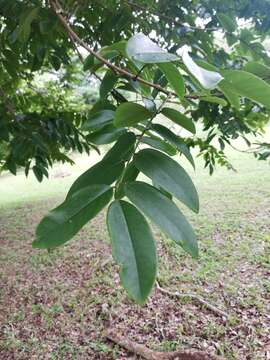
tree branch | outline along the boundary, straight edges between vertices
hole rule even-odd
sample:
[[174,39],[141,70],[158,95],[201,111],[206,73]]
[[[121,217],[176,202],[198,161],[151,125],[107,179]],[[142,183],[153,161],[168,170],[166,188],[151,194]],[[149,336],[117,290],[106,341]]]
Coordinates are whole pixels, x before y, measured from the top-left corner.
[[121,336],[118,332],[111,330],[106,332],[106,337],[113,342],[119,345],[129,351],[133,353],[142,357],[147,360],[171,360],[175,359],[182,360],[225,360],[221,358],[214,355],[209,354],[205,352],[193,350],[184,350],[169,352],[160,352],[151,350],[143,345],[130,340],[125,336]]
[[[72,41],[77,43],[88,51],[92,55],[103,63],[109,68],[115,72],[124,76],[128,78],[139,82],[150,87],[154,88],[163,93],[167,95],[173,95],[177,98],[177,94],[166,89],[159,85],[148,81],[122,68],[113,64],[91,48],[90,48],[88,44],[83,41],[71,28],[69,24],[63,14],[63,10],[62,9],[56,0],[49,0],[52,8],[65,29],[68,35]],[[197,95],[189,95],[185,98],[197,99],[200,97]]]
[[159,291],[163,293],[172,297],[182,298],[187,297],[188,297],[196,301],[205,306],[214,313],[225,318],[226,319],[228,319],[228,314],[222,310],[211,304],[199,296],[195,294],[190,293],[186,293],[172,292],[161,287],[160,286],[158,282],[156,280],[156,286]]

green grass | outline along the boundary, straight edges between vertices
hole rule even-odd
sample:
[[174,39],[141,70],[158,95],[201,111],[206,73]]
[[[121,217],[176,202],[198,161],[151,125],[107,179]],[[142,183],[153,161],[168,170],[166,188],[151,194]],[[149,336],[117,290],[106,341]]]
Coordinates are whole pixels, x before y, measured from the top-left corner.
[[184,348],[196,348],[217,353],[228,359],[264,359],[270,336],[269,304],[270,238],[269,206],[270,202],[270,168],[268,163],[258,161],[250,155],[230,150],[228,155],[237,173],[219,167],[211,178],[198,159],[196,173],[185,163],[199,191],[201,208],[198,216],[181,207],[195,228],[200,245],[200,258],[196,261],[188,257],[178,246],[154,229],[158,241],[159,263],[158,281],[164,288],[185,293],[194,293],[227,312],[229,316],[228,322],[189,298],[175,299],[154,290],[147,304],[141,307],[132,303],[119,284],[117,269],[110,256],[110,249],[103,213],[88,225],[67,245],[49,253],[31,248],[35,226],[47,211],[63,200],[72,181],[93,162],[97,161],[97,156],[78,158],[76,167],[60,166],[54,172],[51,179],[40,184],[31,176],[27,181],[22,173],[17,176],[5,175],[0,178],[0,260],[1,264],[0,281],[2,285],[0,289],[0,359],[107,359],[128,358],[124,350],[106,341],[103,331],[109,326],[133,340],[144,343],[151,348],[166,351]]

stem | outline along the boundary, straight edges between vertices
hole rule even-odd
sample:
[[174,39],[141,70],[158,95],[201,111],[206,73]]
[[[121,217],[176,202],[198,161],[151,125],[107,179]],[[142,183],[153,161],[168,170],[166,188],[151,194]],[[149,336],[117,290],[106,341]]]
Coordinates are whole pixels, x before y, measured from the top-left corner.
[[165,98],[157,109],[152,115],[150,119],[148,121],[145,127],[142,131],[140,135],[137,137],[133,152],[130,155],[129,159],[128,159],[125,167],[121,175],[116,184],[115,188],[115,192],[117,192],[122,183],[124,177],[128,166],[132,160],[141,141],[141,140],[147,131],[150,129],[153,119],[159,114],[169,98],[170,98],[171,94],[169,93],[167,97]]
[[145,128],[139,136],[136,143],[134,152],[136,151],[137,147],[138,147],[141,140],[145,133],[150,129],[151,125],[152,122],[155,117],[159,114],[166,103],[170,98],[171,97],[171,93],[169,93],[167,97],[163,100],[161,104],[153,114],[152,116],[147,123]]

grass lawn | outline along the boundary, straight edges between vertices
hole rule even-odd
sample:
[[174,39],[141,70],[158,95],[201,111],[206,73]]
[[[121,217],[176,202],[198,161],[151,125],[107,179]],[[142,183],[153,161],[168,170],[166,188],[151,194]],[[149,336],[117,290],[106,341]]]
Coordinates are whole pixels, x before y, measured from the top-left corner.
[[200,194],[201,210],[199,215],[195,215],[183,208],[196,230],[200,245],[200,257],[198,261],[192,260],[176,245],[154,228],[158,243],[159,261],[159,282],[162,287],[171,291],[196,294],[227,313],[228,319],[214,313],[206,307],[189,297],[173,298],[155,289],[146,305],[138,306],[129,300],[119,284],[117,269],[110,256],[110,246],[105,226],[103,213],[88,225],[68,244],[50,253],[31,248],[35,227],[44,214],[63,199],[72,181],[97,158],[79,158],[76,167],[62,166],[53,171],[51,180],[38,184],[34,178],[25,179],[23,174],[17,176],[7,175],[0,176],[0,260],[1,264],[0,283],[0,359],[125,359],[132,358],[123,349],[108,342],[104,336],[105,329],[109,327],[137,342],[141,342],[151,348],[165,351],[186,348],[201,349],[221,355],[228,359],[266,359],[270,354],[270,171],[269,164],[255,160],[252,155],[230,151],[229,157],[237,171],[233,172],[219,167],[211,178],[199,160],[194,180]]

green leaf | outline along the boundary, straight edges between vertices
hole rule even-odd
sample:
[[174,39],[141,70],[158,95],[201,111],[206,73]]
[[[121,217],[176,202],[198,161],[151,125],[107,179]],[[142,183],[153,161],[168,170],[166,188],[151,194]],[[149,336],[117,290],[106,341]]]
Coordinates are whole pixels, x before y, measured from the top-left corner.
[[115,113],[114,121],[114,125],[117,127],[121,127],[125,126],[128,127],[134,125],[151,117],[152,113],[144,107],[141,105],[131,102],[125,102],[127,103],[122,103],[117,109]]
[[107,97],[108,93],[113,89],[118,79],[117,75],[111,70],[109,69],[106,73],[100,85],[100,90],[99,88],[100,93],[100,97],[103,98]]
[[91,109],[90,113],[93,114],[99,111],[104,110],[111,110],[115,111],[116,109],[116,108],[108,99],[102,98],[104,99],[99,99],[98,101],[94,103],[92,108]]
[[43,178],[43,173],[41,169],[39,169],[41,168],[35,165],[32,169],[36,178],[39,182],[42,182]]
[[136,138],[135,134],[131,132],[127,132],[120,136],[116,143],[114,145],[107,153],[104,157],[103,160],[109,162],[114,162],[125,161],[129,158],[133,151],[135,146]]
[[240,108],[240,99],[239,95],[234,93],[232,90],[230,85],[224,80],[219,84],[220,91],[221,90],[231,105],[232,106],[236,109],[239,110]]
[[119,178],[123,171],[124,167],[124,162],[129,158],[131,153],[133,152],[136,139],[136,136],[132,133],[126,133],[121,135],[117,141],[114,145],[106,154],[101,161],[96,164],[89,169],[76,179],[72,185],[67,195],[67,199],[69,197],[77,191],[91,184],[105,184],[109,185]]
[[125,192],[129,199],[152,221],[159,226],[162,231],[178,244],[182,246],[185,251],[186,251],[194,257],[198,257],[198,247],[194,232],[192,228],[184,216],[174,203],[159,191],[150,185],[142,182],[127,183],[125,187]]
[[131,297],[140,304],[144,303],[150,292],[155,282],[157,268],[157,264],[155,243],[150,228],[142,214],[130,203],[116,200],[110,205],[107,216],[107,224],[112,244],[112,250],[114,259],[121,268],[120,273],[121,283]]
[[104,184],[109,185],[119,178],[124,168],[124,162],[106,162],[103,160],[93,166],[78,177],[72,185],[67,195],[67,198],[71,197],[75,193],[80,190],[90,185],[97,184]]
[[195,60],[195,63],[201,67],[207,70],[211,71],[218,72],[218,68],[215,66],[203,60],[199,59],[200,60]]
[[21,19],[18,28],[17,33],[18,39],[22,42],[27,42],[31,32],[31,27],[32,23],[38,16],[39,11],[39,7],[36,7],[27,12],[22,15],[21,14]]
[[195,187],[191,179],[187,173],[177,162],[161,152],[151,149],[145,149],[140,151],[136,154],[134,159],[136,167],[147,176],[156,184],[163,188],[167,191],[172,194],[192,210],[198,213],[199,209],[199,198]]
[[210,90],[215,88],[223,78],[218,72],[206,70],[198,65],[193,61],[188,52],[187,48],[184,48],[182,56],[182,59],[185,65],[188,70],[200,83],[205,89],[209,89]]
[[103,126],[111,122],[112,122],[113,118],[114,118],[115,112],[111,110],[101,110],[90,114],[89,118],[84,122],[82,126],[82,130],[87,131],[95,129]]
[[88,141],[97,145],[109,144],[117,140],[122,134],[126,133],[126,130],[123,128],[116,128],[111,124],[109,124],[96,131],[87,135],[87,139]]
[[[107,50],[106,46],[105,48],[103,48],[97,53],[100,55],[104,58],[110,61],[119,56],[119,51],[115,50]],[[94,72],[95,72],[105,64],[95,57],[94,58],[94,64],[91,68],[91,71]]]
[[223,13],[219,13],[218,15],[217,13],[217,17],[220,23],[224,29],[230,33],[234,32],[236,29],[237,24],[236,23],[234,20],[234,19]]
[[[155,71],[153,83],[158,84],[162,87],[166,87],[168,81],[166,77],[159,68]],[[152,97],[155,99],[159,92],[155,87],[152,91]]]
[[59,70],[61,66],[61,62],[59,58],[56,56],[51,55],[50,57],[50,61],[54,69],[57,71]]
[[138,175],[139,175],[139,171],[135,165],[133,160],[127,166],[125,170],[123,178],[121,179],[121,183],[116,186],[115,194],[115,198],[118,199],[122,198],[124,195],[124,185],[129,182],[135,181]]
[[162,114],[177,124],[194,134],[196,133],[196,129],[194,124],[191,118],[189,118],[183,114],[176,110],[171,108],[165,107],[164,107],[161,112]]
[[115,50],[117,50],[122,56],[126,56],[126,46],[127,42],[126,40],[122,40],[106,47],[106,51]]
[[171,200],[172,200],[173,197],[171,193],[167,192],[164,188],[160,187],[159,185],[154,183],[153,181],[152,184],[158,191],[159,191],[164,195]]
[[185,87],[183,78],[179,71],[175,65],[171,63],[163,63],[165,64],[160,64],[158,65],[160,69],[165,75],[169,83],[172,88],[176,93],[180,99],[183,99],[185,92]]
[[[203,101],[212,103],[217,104],[223,106],[221,107],[227,106],[227,101],[225,99],[215,96],[202,96],[201,98],[200,96],[200,101]],[[220,83],[219,86],[220,88]]]
[[129,39],[126,48],[126,52],[129,58],[135,62],[144,63],[159,63],[175,61],[179,60],[179,57],[176,55],[168,53],[167,51],[161,48],[146,36],[142,33],[138,33]]
[[91,55],[88,55],[84,61],[83,68],[84,71],[86,71],[92,68],[94,64],[94,56],[90,54]]
[[256,76],[251,73],[239,70],[224,70],[222,73],[226,81],[231,88],[233,92],[237,94],[250,99],[263,105],[268,109],[270,109],[270,85],[263,80]]
[[57,24],[57,18],[55,17],[50,17],[46,19],[39,22],[39,29],[41,33],[42,34],[48,34],[54,29]]
[[36,238],[32,244],[34,248],[49,248],[58,246],[63,244],[69,240],[90,220],[108,204],[112,196],[112,190],[106,185],[91,185],[76,192],[59,206],[51,211],[48,215],[44,217],[38,226],[36,232]]
[[176,148],[163,140],[157,137],[144,137],[146,136],[142,137],[141,142],[147,144],[152,147],[162,151],[172,156],[176,155],[177,151]]
[[267,66],[263,64],[256,62],[250,62],[246,64],[243,69],[244,71],[252,73],[260,78],[264,80],[268,83],[270,82],[270,67]]
[[195,168],[195,164],[192,156],[189,150],[189,149],[185,143],[182,138],[176,135],[170,130],[164,126],[159,124],[152,124],[151,129],[158,133],[159,135],[165,139],[179,150],[186,157],[193,167],[194,168]]

